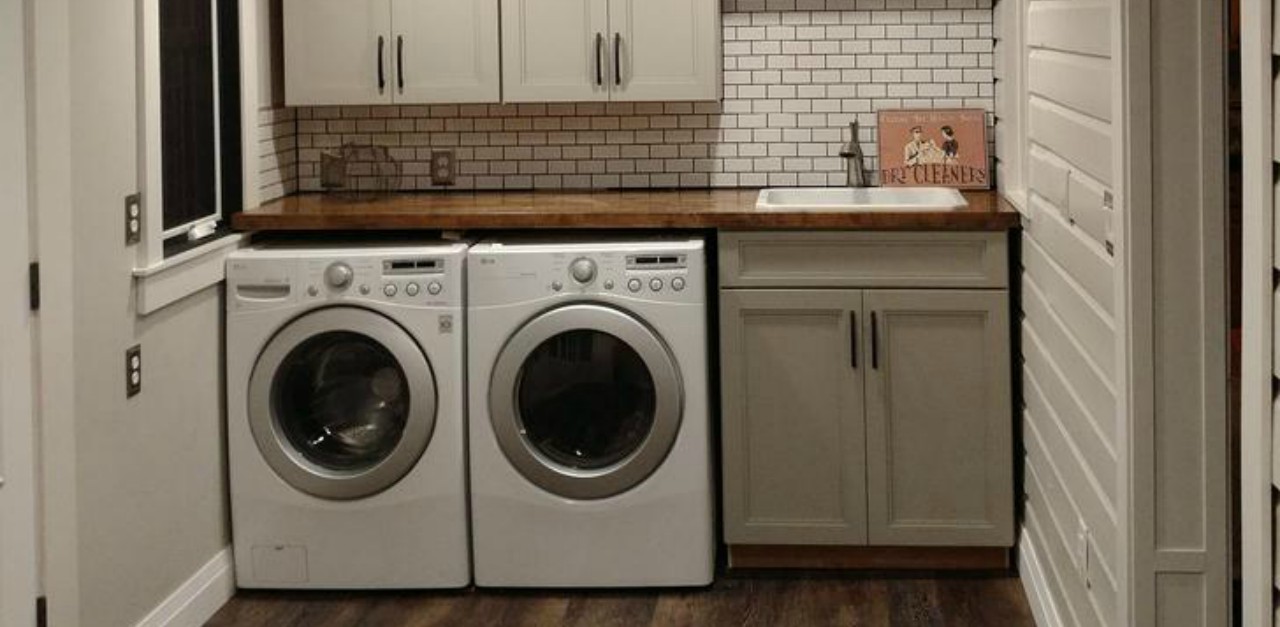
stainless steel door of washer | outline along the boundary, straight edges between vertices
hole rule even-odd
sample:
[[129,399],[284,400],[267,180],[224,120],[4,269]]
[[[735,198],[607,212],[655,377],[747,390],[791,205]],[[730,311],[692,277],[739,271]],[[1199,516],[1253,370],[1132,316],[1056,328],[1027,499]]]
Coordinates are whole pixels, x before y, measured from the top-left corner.
[[489,391],[491,422],[500,446],[509,461],[529,481],[553,494],[574,499],[599,499],[622,493],[641,483],[661,465],[677,439],[683,411],[683,389],[679,369],[667,346],[648,325],[626,311],[600,304],[572,304],[549,310],[533,318],[510,337],[494,364]]
[[436,382],[427,357],[407,331],[383,315],[357,307],[334,307],[310,312],[290,322],[271,339],[257,361],[250,381],[248,414],[252,434],[266,462],[281,478],[299,490],[321,498],[345,500],[367,497],[393,486],[413,468],[430,442],[437,412]]

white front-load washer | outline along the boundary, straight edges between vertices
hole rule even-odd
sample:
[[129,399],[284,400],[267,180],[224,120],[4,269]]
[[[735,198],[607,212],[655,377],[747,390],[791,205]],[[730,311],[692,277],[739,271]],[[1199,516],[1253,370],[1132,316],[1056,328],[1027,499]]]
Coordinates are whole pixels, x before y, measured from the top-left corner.
[[460,588],[470,583],[465,450],[464,280],[466,244],[444,243],[436,245],[276,245],[238,251],[229,258],[227,270],[227,344],[228,448],[236,580],[240,588]]
[[469,419],[473,550],[476,585],[499,587],[619,587],[708,585],[713,580],[715,548],[709,430],[706,287],[704,245],[702,239],[634,236],[618,238],[522,237],[500,238],[475,245],[468,256]]

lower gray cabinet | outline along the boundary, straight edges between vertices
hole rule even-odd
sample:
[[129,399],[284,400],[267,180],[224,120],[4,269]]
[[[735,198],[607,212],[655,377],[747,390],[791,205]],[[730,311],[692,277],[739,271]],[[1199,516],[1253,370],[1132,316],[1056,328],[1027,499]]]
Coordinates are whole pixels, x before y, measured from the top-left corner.
[[871,314],[865,325],[873,352],[871,368],[865,370],[867,448],[868,540],[873,546],[1013,546],[1013,462],[1009,303],[1004,291],[865,291],[863,308]]
[[809,290],[728,290],[721,292],[725,533],[728,544],[865,544],[867,540],[866,455],[863,387],[858,372],[860,352],[854,342],[861,315],[862,292]]
[[729,545],[827,545],[901,547],[1008,547],[1014,544],[1014,472],[1011,343],[1008,291],[975,284],[975,289],[849,289],[839,286],[789,289],[782,278],[772,280],[778,287],[743,286],[739,271],[722,265],[721,330],[724,532]]

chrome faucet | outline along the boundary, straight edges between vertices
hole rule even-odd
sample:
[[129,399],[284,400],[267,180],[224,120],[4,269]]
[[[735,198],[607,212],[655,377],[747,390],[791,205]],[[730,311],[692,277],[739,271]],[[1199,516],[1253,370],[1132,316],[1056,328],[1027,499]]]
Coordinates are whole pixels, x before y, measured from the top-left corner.
[[859,131],[859,123],[855,120],[850,124],[851,132],[851,139],[840,151],[839,156],[846,159],[848,176],[847,183],[849,187],[868,187],[869,183],[866,176],[864,155],[858,139]]

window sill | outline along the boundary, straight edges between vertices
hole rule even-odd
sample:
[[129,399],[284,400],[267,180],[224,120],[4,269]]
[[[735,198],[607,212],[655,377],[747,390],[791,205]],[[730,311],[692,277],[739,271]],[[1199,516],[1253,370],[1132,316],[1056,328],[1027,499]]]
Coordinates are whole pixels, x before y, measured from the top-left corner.
[[225,260],[228,255],[248,242],[248,236],[240,233],[230,233],[221,237],[167,258],[161,262],[146,268],[135,269],[133,273],[136,290],[136,303],[138,315],[145,316],[154,313],[191,295],[222,282],[225,278]]

